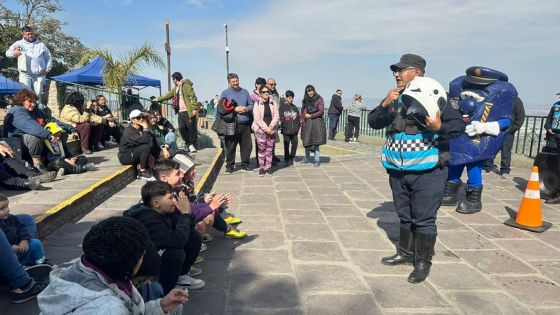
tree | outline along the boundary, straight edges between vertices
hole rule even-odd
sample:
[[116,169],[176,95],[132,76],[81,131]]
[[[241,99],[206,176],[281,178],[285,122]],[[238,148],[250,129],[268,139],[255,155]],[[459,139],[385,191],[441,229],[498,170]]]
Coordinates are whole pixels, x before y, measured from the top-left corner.
[[94,56],[101,56],[105,61],[105,66],[103,70],[103,81],[106,88],[116,93],[120,93],[126,82],[128,73],[139,73],[145,65],[151,65],[161,69],[165,67],[163,59],[155,49],[150,44],[146,43],[139,48],[134,49],[123,55],[113,56],[107,49],[96,49],[90,50],[83,54],[81,60],[85,61],[90,59]]
[[0,0],[0,41],[0,72],[4,75],[16,81],[18,76],[16,59],[9,58],[5,58],[4,53],[12,43],[22,38],[21,28],[26,25],[33,27],[39,38],[46,44],[50,51],[53,58],[53,67],[48,76],[54,76],[65,72],[77,65],[83,52],[87,50],[78,38],[72,36],[62,32],[62,27],[64,23],[52,17],[52,14],[59,12],[63,10],[60,6],[57,0],[17,0],[20,6],[17,11],[12,11],[4,6],[5,1]]

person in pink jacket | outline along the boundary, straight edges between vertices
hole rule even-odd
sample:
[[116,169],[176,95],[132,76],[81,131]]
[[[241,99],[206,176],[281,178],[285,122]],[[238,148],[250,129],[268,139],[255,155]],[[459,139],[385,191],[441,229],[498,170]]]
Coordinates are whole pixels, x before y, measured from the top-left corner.
[[254,131],[257,144],[258,156],[258,161],[260,166],[259,175],[261,177],[267,173],[272,174],[271,168],[272,162],[273,150],[277,133],[276,132],[279,120],[278,105],[270,96],[270,91],[266,85],[259,88],[260,99],[259,102],[254,105],[253,112],[254,120],[252,126],[252,130]]

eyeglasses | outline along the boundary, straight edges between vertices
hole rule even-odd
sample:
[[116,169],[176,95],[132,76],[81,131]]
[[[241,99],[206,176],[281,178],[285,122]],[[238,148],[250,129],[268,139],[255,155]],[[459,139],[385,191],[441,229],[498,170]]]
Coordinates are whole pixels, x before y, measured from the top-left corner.
[[265,91],[261,91],[261,94],[266,94],[264,93],[269,94],[270,94],[270,91],[266,90]]
[[400,69],[396,71],[393,71],[393,74],[399,73],[399,74],[405,71],[407,71],[413,69],[418,69],[415,67],[409,67],[401,69]]
[[278,85],[275,83],[268,83],[268,85],[274,86]]

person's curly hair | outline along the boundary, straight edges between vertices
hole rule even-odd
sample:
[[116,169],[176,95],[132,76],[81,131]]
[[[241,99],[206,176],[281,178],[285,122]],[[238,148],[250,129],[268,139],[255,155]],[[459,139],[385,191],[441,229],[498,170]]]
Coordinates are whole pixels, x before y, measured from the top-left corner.
[[75,91],[73,92],[72,92],[66,97],[65,101],[65,105],[68,104],[80,109],[84,106],[84,103],[85,99],[83,94],[79,92]]
[[36,102],[38,100],[38,96],[36,95],[34,91],[27,89],[21,89],[21,90],[17,92],[14,98],[13,103],[17,105],[23,105],[24,101],[28,100],[32,102]]

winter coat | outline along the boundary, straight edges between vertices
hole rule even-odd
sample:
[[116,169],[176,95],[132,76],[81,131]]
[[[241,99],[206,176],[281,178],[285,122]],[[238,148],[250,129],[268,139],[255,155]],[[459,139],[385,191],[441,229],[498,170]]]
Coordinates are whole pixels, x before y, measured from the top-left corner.
[[301,137],[304,147],[315,145],[322,145],[327,143],[326,134],[326,128],[323,119],[324,109],[324,105],[323,98],[319,96],[317,100],[314,105],[314,112],[310,113],[310,118],[306,120],[305,115],[309,112],[305,104],[302,108],[301,117]]
[[22,136],[26,134],[32,135],[43,139],[51,137],[51,132],[44,128],[43,127],[48,121],[47,117],[43,113],[43,112],[36,107],[30,112],[20,105],[15,105],[10,108],[5,118],[3,130],[4,138],[16,136]]
[[119,156],[126,155],[130,155],[133,148],[143,144],[151,144],[153,138],[148,132],[134,128],[131,123],[129,126],[124,129],[119,146],[119,150],[118,154]]
[[74,127],[78,124],[91,122],[97,124],[102,124],[106,123],[106,120],[100,116],[92,113],[90,109],[86,109],[81,113],[75,106],[67,104],[63,108],[60,114],[61,121]]
[[269,126],[264,120],[264,115],[265,107],[264,102],[260,101],[254,106],[253,111],[253,116],[254,120],[252,124],[252,129],[255,133],[258,132],[264,132],[267,128],[271,127],[273,131],[276,131],[279,121],[278,106],[276,102],[271,98],[269,101],[269,105],[272,116],[272,120]]
[[124,216],[137,220],[143,224],[148,230],[150,235],[150,239],[157,249],[175,248],[178,249],[184,248],[189,238],[191,231],[194,227],[194,217],[190,214],[184,214],[177,211],[173,213],[163,215],[150,208],[142,203],[133,206],[124,212]]
[[[26,69],[17,69],[20,71],[29,74],[43,74],[50,71],[52,67],[53,62],[51,57],[50,52],[46,45],[37,39],[33,42],[28,42],[23,39],[17,41],[9,47],[6,52],[6,56],[10,58],[15,58],[14,53],[14,48],[18,46],[21,47],[22,54],[25,55],[26,61]],[[19,68],[19,62],[18,65]]]
[[289,135],[298,134],[301,125],[300,120],[300,113],[298,108],[293,104],[283,103],[285,104],[280,105],[279,113],[281,126],[282,134]]
[[132,285],[132,298],[120,289],[115,283],[111,283],[101,274],[92,268],[85,266],[80,259],[69,267],[65,268],[57,267],[50,273],[50,285],[36,297],[41,314],[53,314],[97,314],[102,315],[109,314],[113,315],[142,314],[165,314],[160,304],[160,299],[145,303],[136,288]]
[[7,218],[3,220],[0,220],[0,228],[4,233],[10,245],[16,245],[23,240],[29,241],[32,239],[31,235],[25,226],[15,215],[9,214]]
[[520,129],[523,124],[525,120],[525,112],[523,104],[521,100],[517,97],[513,102],[512,106],[511,119],[511,124],[508,130],[508,133],[514,134],[516,132]]
[[[181,94],[177,96],[179,96],[184,103],[185,110],[181,110],[179,106],[174,106],[175,113],[186,111],[189,117],[191,116],[193,110],[197,110],[197,98],[195,92],[193,88],[193,82],[188,79],[183,79],[179,85],[181,88]],[[167,94],[155,99],[159,102],[171,99],[176,96],[177,92],[176,93],[177,86],[176,86],[167,93]]]
[[333,94],[328,111],[328,114],[331,115],[341,115],[343,108],[341,100],[341,96],[337,95],[338,94]]
[[351,106],[347,108],[347,110],[348,116],[359,117],[361,117],[362,111],[366,109],[365,105],[361,102],[358,102],[354,100],[351,105]]

